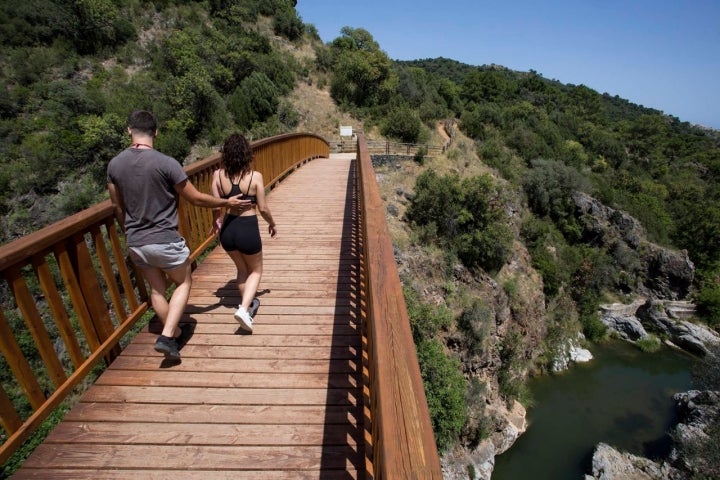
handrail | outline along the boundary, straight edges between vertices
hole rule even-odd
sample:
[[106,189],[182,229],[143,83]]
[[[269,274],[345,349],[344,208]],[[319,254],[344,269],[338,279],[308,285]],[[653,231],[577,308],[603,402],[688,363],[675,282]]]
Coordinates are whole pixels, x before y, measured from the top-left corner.
[[385,209],[381,199],[366,141],[362,134],[358,134],[357,142],[358,186],[361,209],[361,227],[363,260],[361,270],[365,279],[366,327],[368,359],[372,448],[371,453],[375,480],[410,479],[442,479],[442,475],[418,362],[385,215]]
[[[0,352],[9,366],[11,377],[0,384],[0,425],[8,436],[0,448],[0,463],[4,463],[49,415],[83,380],[102,359],[110,363],[121,351],[120,341],[149,308],[144,280],[125,257],[124,245],[111,203],[107,200],[22,238],[0,246],[0,276],[8,285],[0,284],[3,300],[0,306]],[[321,137],[310,134],[286,134],[253,142],[255,168],[265,176],[267,189],[271,189],[295,168],[316,157],[329,157],[329,145]],[[179,208],[179,228],[191,251],[193,262],[215,240],[211,234],[212,214],[210,209],[197,207],[181,200]],[[220,156],[216,154],[185,167],[191,182],[201,191],[210,192],[213,171],[218,167]],[[38,366],[28,359],[40,357],[42,363]],[[31,335],[33,342],[17,341]],[[15,305],[8,306],[11,294]]]
[[[445,152],[449,145],[449,141],[442,145],[410,143],[393,142],[385,140],[377,140],[373,141],[365,139],[368,150],[371,154],[408,156],[417,154],[423,149],[426,156],[438,155]],[[357,151],[357,139],[350,139],[331,142],[331,149],[339,150],[340,152],[353,153]],[[358,136],[363,134],[357,133]]]

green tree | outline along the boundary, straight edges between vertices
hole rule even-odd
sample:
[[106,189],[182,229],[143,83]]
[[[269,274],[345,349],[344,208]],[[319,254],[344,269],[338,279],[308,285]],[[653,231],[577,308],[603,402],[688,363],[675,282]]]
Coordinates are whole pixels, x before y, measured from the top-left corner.
[[234,117],[237,124],[244,128],[249,128],[256,122],[263,121],[277,113],[278,106],[280,101],[278,91],[275,85],[264,73],[258,72],[254,72],[242,81],[236,90],[232,95],[230,101],[230,110]]
[[478,69],[469,73],[465,78],[461,86],[461,97],[467,101],[471,101],[479,104],[485,102],[502,102],[516,94],[518,86],[509,71],[497,69],[492,69],[482,70]]
[[528,203],[533,212],[540,217],[550,217],[566,237],[573,241],[579,240],[581,232],[574,215],[575,206],[571,196],[574,191],[588,191],[590,187],[588,181],[574,169],[565,165],[561,162],[548,160],[537,160],[532,162],[532,169],[528,170],[523,179],[523,186],[528,198]]
[[486,270],[493,272],[497,271],[505,264],[511,253],[514,237],[509,225],[509,220],[505,211],[502,207],[504,199],[500,189],[488,175],[463,179],[461,187],[463,208],[460,214],[460,234],[454,239],[459,257],[464,263],[470,267],[480,266]]
[[77,24],[74,31],[75,37],[74,39],[80,53],[93,53],[105,46],[128,40],[136,35],[133,25],[126,19],[122,17],[116,3],[111,0],[72,0],[71,4],[77,19]]
[[695,301],[699,313],[705,318],[712,327],[716,327],[720,326],[720,275],[703,275],[699,289],[696,295]]
[[273,27],[275,34],[283,36],[291,41],[294,41],[302,37],[304,30],[304,25],[302,21],[298,16],[291,2],[286,2],[285,8],[281,8],[274,13]]
[[417,143],[422,129],[422,123],[417,111],[404,104],[394,107],[390,107],[390,111],[384,119],[381,126],[381,133],[385,136],[398,139],[403,142],[408,143]]
[[366,30],[344,27],[341,31],[343,36],[336,38],[330,45],[332,56],[332,78],[330,84],[331,95],[338,103],[354,107],[366,107],[379,105],[387,101],[397,85],[397,80],[392,71],[390,58],[380,49],[378,44]]

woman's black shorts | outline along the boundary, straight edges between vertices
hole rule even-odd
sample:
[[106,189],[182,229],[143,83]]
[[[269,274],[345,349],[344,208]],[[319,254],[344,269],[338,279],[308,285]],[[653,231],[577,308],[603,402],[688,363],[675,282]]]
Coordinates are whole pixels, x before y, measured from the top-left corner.
[[246,216],[242,216],[226,215],[220,231],[220,242],[223,248],[227,251],[238,251],[243,254],[252,255],[262,251],[262,246],[259,228],[258,220],[256,215]]

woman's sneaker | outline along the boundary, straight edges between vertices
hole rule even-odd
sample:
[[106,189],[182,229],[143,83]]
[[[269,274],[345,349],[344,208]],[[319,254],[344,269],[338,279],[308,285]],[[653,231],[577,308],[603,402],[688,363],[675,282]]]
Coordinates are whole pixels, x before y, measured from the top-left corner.
[[253,329],[253,319],[247,311],[241,306],[239,306],[234,315],[234,317],[240,324],[241,328],[252,333]]
[[248,312],[253,319],[255,317],[260,305],[260,303],[259,299],[255,298],[254,298],[251,303],[250,308],[249,306]]

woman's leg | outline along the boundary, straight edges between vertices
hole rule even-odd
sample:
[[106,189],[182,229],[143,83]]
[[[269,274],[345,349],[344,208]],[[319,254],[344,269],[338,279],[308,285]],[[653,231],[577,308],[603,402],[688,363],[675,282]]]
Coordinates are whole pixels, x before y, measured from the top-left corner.
[[236,281],[238,288],[239,292],[243,299],[245,298],[245,287],[249,272],[249,268],[245,261],[244,255],[237,251],[228,251],[227,253],[236,265],[237,272]]
[[258,252],[257,254],[249,255],[242,255],[246,267],[248,272],[245,279],[244,290],[242,293],[242,306],[247,311],[248,311],[258,289],[262,275],[263,267],[263,259],[262,252]]

